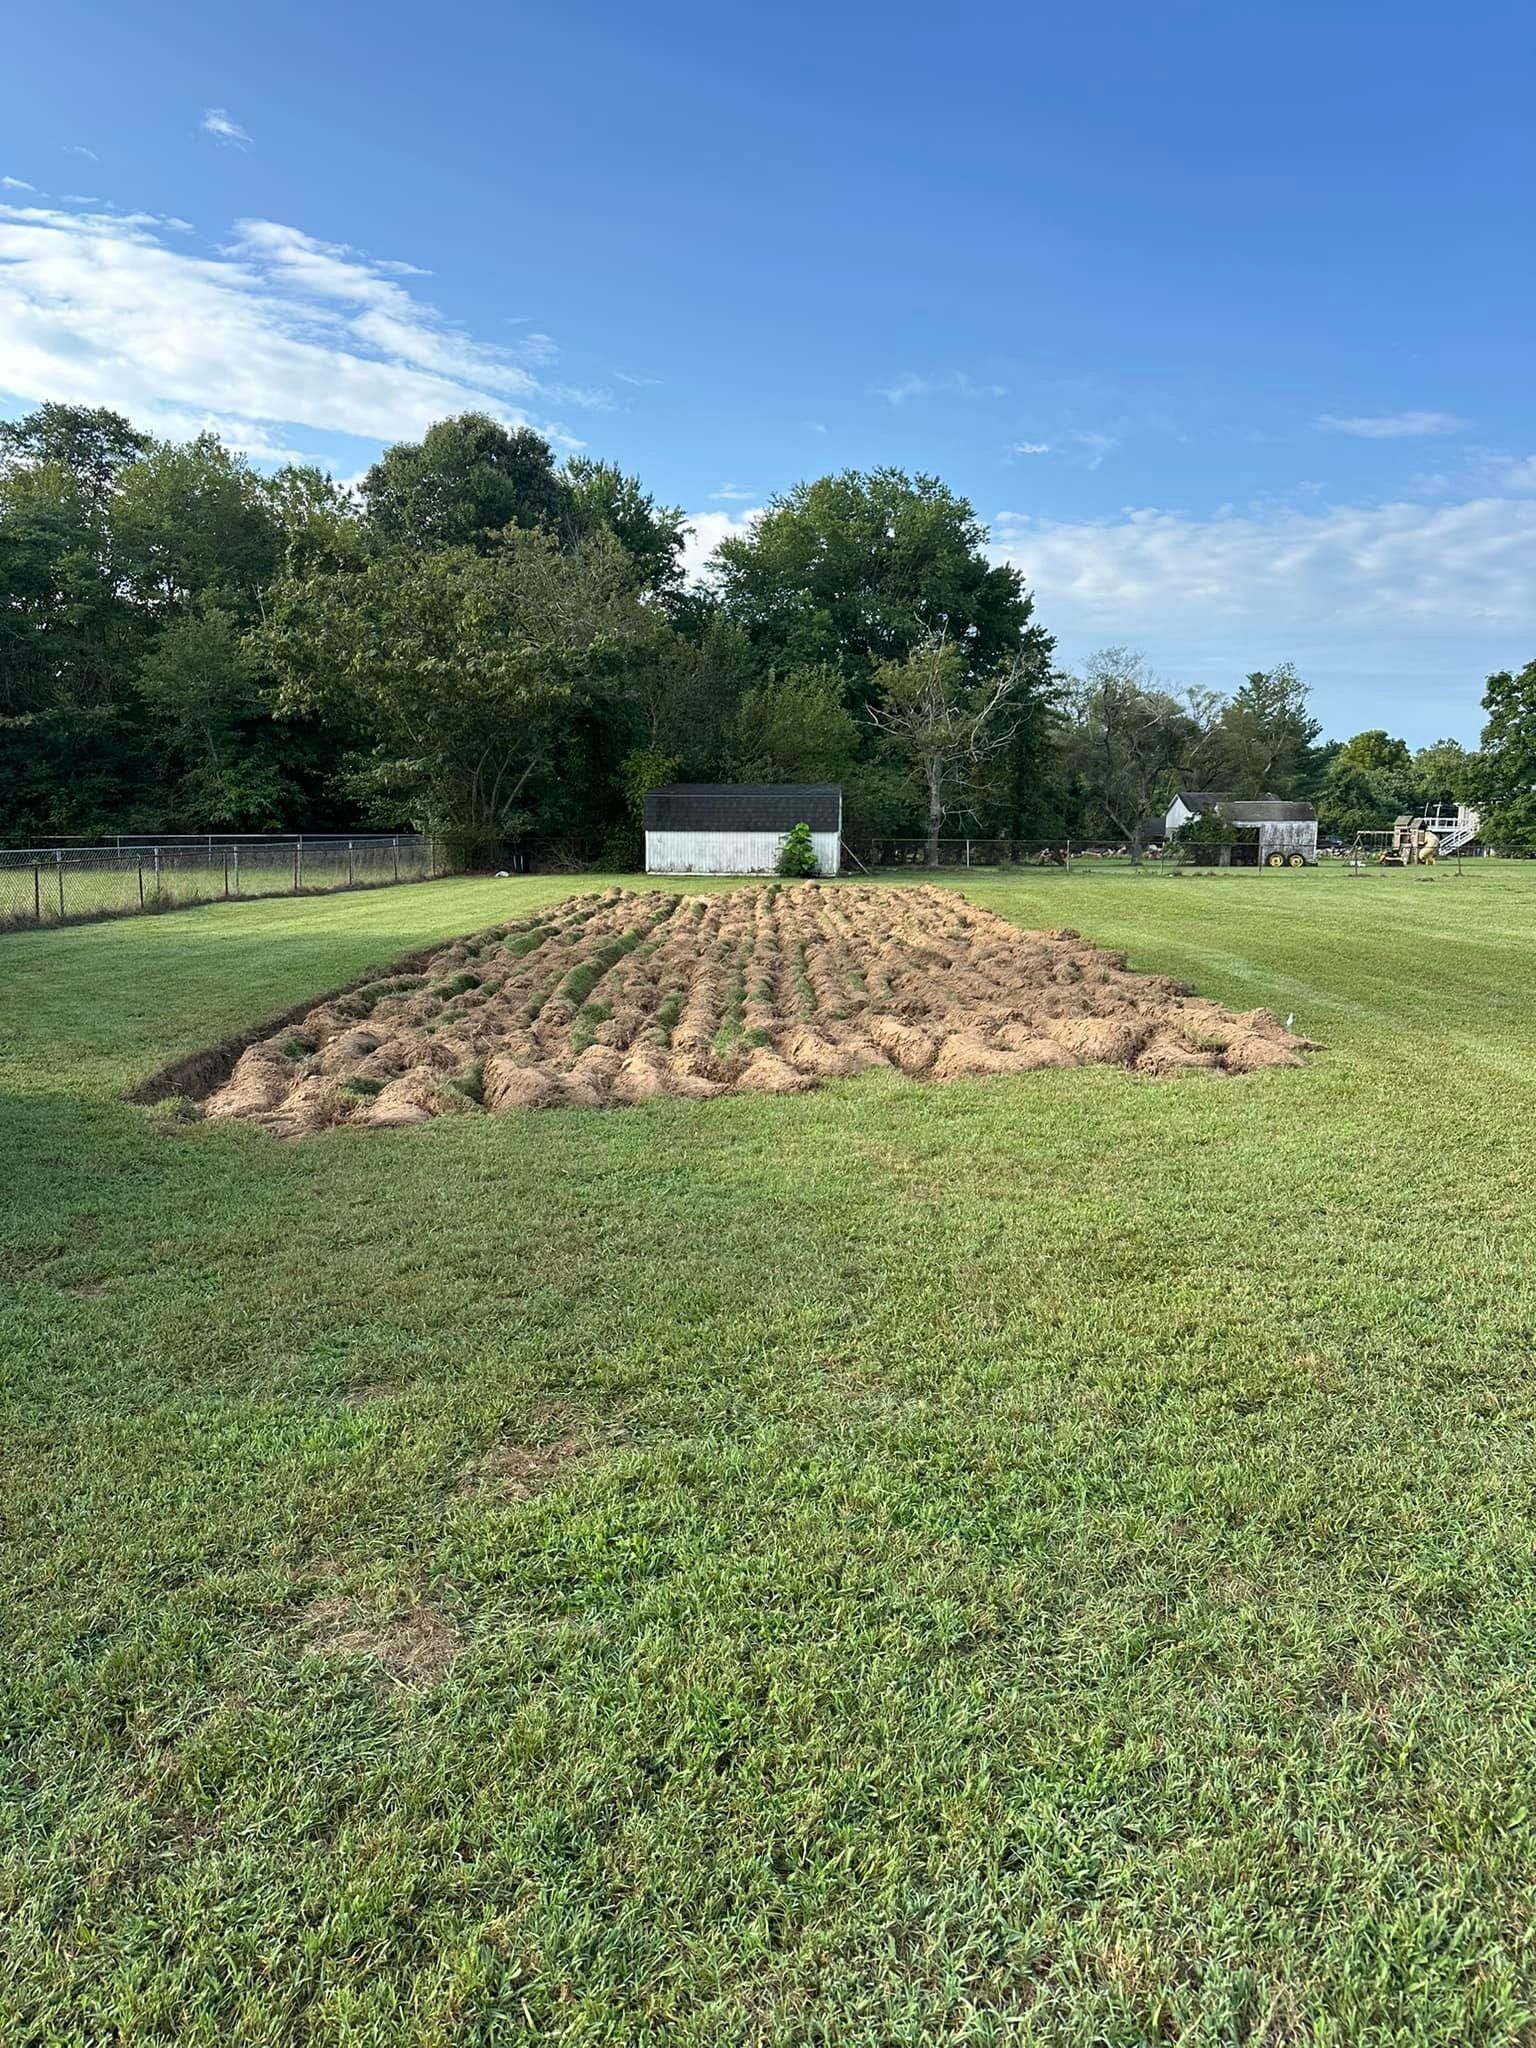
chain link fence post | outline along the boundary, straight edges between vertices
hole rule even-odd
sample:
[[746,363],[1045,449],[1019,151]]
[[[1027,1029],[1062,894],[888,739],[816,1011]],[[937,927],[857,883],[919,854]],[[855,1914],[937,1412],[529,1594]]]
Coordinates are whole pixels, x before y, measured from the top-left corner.
[[61,922],[65,919],[64,869],[62,850],[56,850],[56,857],[59,918]]

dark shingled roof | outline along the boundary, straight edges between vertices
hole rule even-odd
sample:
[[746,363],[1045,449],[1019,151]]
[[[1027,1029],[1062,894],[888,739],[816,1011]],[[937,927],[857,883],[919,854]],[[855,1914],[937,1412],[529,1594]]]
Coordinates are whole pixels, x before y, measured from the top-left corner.
[[1198,815],[1217,806],[1233,800],[1233,792],[1194,791],[1181,789],[1175,792],[1175,798],[1183,803],[1187,810]]
[[841,825],[841,785],[829,784],[748,785],[693,783],[671,785],[653,791],[645,798],[644,823],[646,831],[786,832],[803,822],[815,833],[839,832]]
[[1234,824],[1255,824],[1288,822],[1316,822],[1316,809],[1308,803],[1265,798],[1223,800],[1219,806],[1220,814]]

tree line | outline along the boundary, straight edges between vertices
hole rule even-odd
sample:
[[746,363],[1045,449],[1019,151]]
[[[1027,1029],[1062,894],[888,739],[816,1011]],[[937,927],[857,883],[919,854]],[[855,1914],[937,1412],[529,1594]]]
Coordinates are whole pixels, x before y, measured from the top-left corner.
[[1248,675],[1230,695],[1167,688],[1134,652],[1110,647],[1068,676],[1017,570],[990,561],[974,510],[935,478],[888,469],[821,477],[778,496],[750,532],[722,542],[702,583],[683,579],[684,519],[616,466],[578,454],[560,462],[541,435],[469,413],[388,449],[352,490],[301,464],[262,474],[212,435],[159,441],[107,410],[48,405],[0,428],[0,844],[125,832],[416,829],[447,839],[471,862],[520,848],[535,858],[634,868],[645,793],[669,780],[840,782],[853,843],[954,832],[1016,840],[1132,839],[1179,784],[1315,799],[1323,829],[1347,836],[1432,801],[1495,804],[1507,843],[1536,847],[1536,667],[1490,678],[1483,751],[1443,741],[1414,753],[1382,730],[1323,745],[1303,681],[1287,663]]

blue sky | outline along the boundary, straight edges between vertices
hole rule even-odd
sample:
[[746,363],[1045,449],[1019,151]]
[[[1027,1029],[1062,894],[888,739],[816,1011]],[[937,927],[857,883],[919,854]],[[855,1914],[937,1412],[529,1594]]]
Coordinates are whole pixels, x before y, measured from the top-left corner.
[[1169,683],[1229,686],[1251,667],[1296,660],[1332,733],[1382,723],[1414,740],[1476,736],[1483,675],[1536,657],[1535,142],[1536,33],[1528,6],[1176,5],[719,8],[299,6],[32,9],[8,23],[0,117],[0,410],[49,398],[114,405],[166,433],[211,423],[265,462],[294,450],[349,476],[438,413],[477,404],[619,460],[696,518],[699,550],[798,479],[849,465],[932,469],[965,494],[1027,579],[1068,663],[1107,641],[1140,646]]

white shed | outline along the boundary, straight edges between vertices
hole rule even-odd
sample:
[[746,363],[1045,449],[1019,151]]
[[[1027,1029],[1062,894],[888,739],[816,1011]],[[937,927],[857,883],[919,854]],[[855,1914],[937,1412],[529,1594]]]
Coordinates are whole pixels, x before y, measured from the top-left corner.
[[653,791],[646,797],[644,813],[646,872],[715,875],[774,873],[786,835],[799,823],[809,826],[821,874],[837,874],[840,866],[842,811],[841,785],[796,785],[674,784]]
[[1311,804],[1266,796],[1247,800],[1223,792],[1181,791],[1173,797],[1164,820],[1170,838],[1202,816],[1215,813],[1242,836],[1239,846],[1216,849],[1219,865],[1314,866],[1317,861],[1318,824],[1316,810]]
[[1201,816],[1233,800],[1233,793],[1187,790],[1176,792],[1169,805],[1164,820],[1167,837],[1171,838],[1182,828]]

